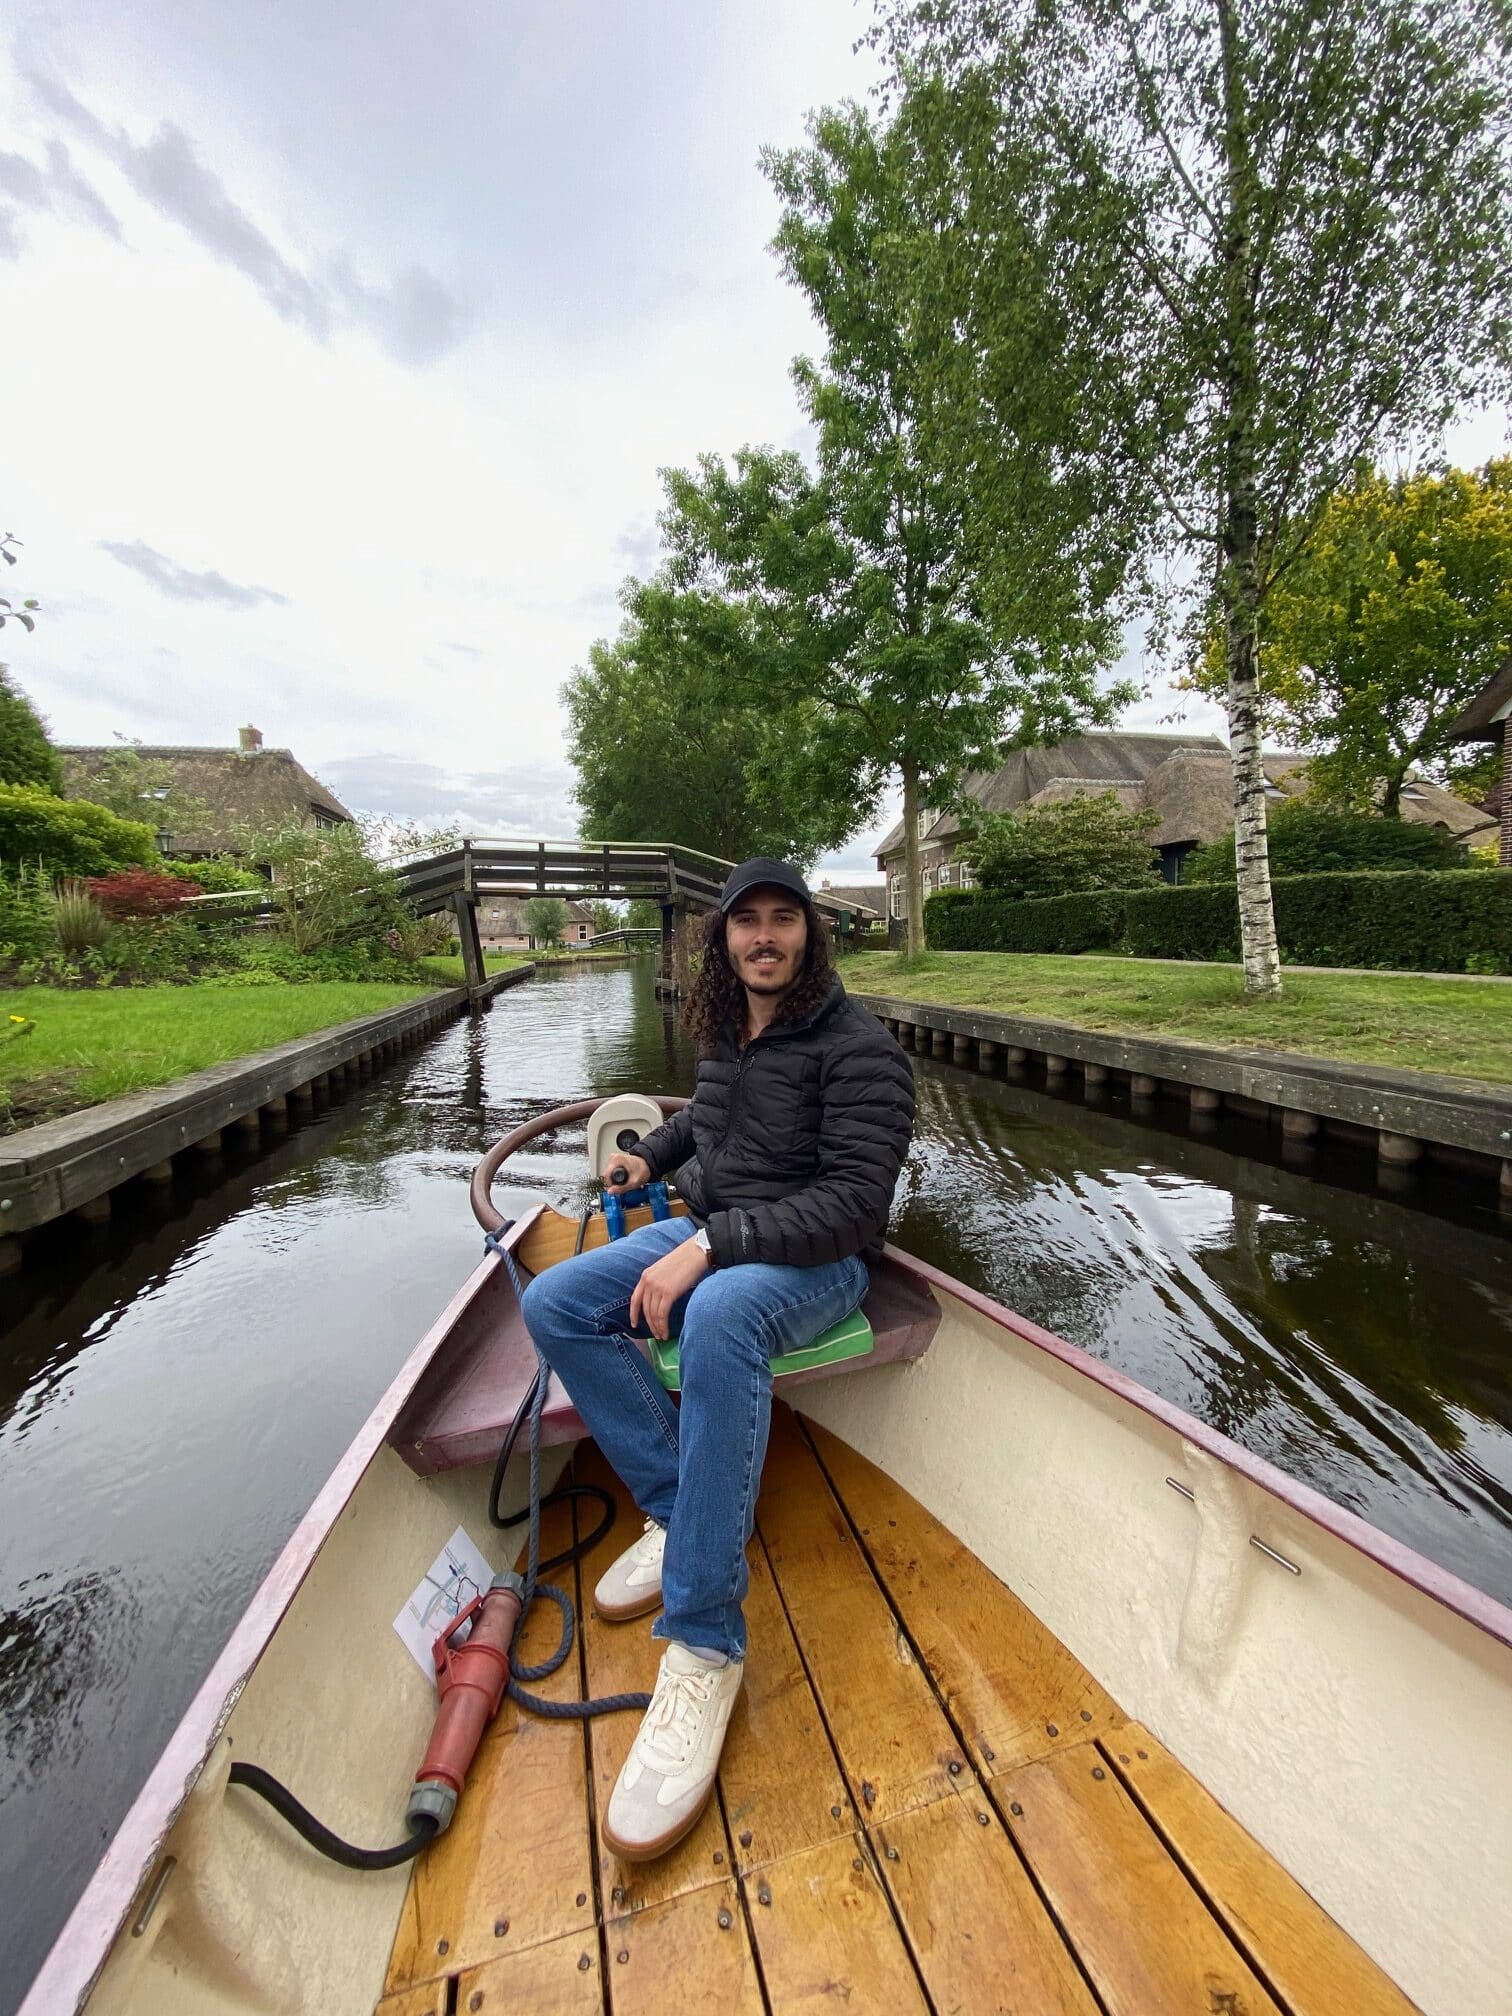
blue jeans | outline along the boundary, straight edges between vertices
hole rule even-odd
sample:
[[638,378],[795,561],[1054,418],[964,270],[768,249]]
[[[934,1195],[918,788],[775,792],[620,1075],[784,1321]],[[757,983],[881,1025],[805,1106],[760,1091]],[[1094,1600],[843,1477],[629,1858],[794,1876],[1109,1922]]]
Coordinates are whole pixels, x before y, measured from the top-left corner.
[[860,1305],[870,1281],[859,1257],[809,1268],[755,1262],[713,1271],[673,1306],[671,1328],[680,1338],[682,1405],[678,1410],[629,1336],[629,1301],[643,1270],[695,1232],[689,1217],[648,1224],[616,1241],[550,1267],[526,1287],[524,1319],[544,1358],[560,1378],[601,1451],[643,1512],[667,1528],[662,1577],[663,1610],[651,1635],[743,1659],[747,1642],[743,1603],[750,1582],[746,1558],[771,1417],[771,1354],[807,1344]]

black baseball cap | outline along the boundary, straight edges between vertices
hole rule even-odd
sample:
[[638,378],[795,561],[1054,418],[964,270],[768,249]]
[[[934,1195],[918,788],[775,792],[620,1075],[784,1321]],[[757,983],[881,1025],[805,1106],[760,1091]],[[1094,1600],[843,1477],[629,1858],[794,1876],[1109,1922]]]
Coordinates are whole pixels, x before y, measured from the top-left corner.
[[757,886],[776,886],[806,901],[811,901],[810,891],[799,873],[789,865],[769,857],[755,857],[734,868],[724,884],[719,905],[722,914],[728,914],[736,901]]

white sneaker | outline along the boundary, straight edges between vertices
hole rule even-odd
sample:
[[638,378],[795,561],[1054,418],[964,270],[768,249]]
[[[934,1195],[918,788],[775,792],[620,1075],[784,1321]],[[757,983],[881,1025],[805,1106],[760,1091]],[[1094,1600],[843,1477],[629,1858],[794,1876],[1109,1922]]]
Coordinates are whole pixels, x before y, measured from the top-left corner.
[[641,1616],[659,1607],[662,1601],[662,1562],[667,1530],[648,1517],[644,1523],[643,1535],[613,1563],[600,1579],[594,1591],[593,1603],[596,1614],[609,1621],[623,1621]]
[[695,1826],[713,1790],[726,1727],[743,1680],[743,1661],[728,1660],[724,1665],[712,1665],[700,1651],[673,1640],[663,1655],[652,1700],[607,1805],[602,1828],[603,1841],[616,1855],[631,1861],[649,1860],[669,1850]]

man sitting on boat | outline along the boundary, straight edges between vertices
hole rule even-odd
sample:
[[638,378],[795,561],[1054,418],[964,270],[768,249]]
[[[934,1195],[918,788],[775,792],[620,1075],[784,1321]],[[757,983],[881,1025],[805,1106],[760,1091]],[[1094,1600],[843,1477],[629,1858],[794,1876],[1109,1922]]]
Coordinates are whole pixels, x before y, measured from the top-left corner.
[[[705,927],[704,957],[685,1012],[700,1053],[692,1101],[609,1167],[609,1177],[636,1186],[672,1173],[690,1214],[659,1221],[545,1271],[528,1286],[522,1307],[530,1332],[606,1457],[646,1515],[644,1534],[602,1577],[593,1596],[597,1614],[617,1622],[663,1608],[651,1636],[668,1640],[650,1706],[604,1813],[603,1840],[622,1858],[645,1861],[667,1851],[695,1825],[712,1791],[726,1726],[743,1677],[748,1545],[770,1424],[772,1354],[809,1344],[857,1307],[868,1289],[867,1259],[877,1259],[916,1110],[907,1055],[876,1018],[849,1000],[831,961],[829,936],[796,869],[759,857],[733,870]],[[682,1408],[676,1410],[627,1333],[680,1338]]]

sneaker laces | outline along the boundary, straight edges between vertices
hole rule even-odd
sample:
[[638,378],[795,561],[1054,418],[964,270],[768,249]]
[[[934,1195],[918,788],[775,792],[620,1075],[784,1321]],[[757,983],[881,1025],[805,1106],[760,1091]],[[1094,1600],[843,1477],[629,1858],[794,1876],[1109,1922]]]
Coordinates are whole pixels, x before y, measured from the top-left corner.
[[651,1516],[644,1520],[643,1537],[632,1546],[631,1552],[636,1562],[650,1563],[665,1544],[665,1530]]
[[667,1776],[686,1765],[701,1719],[701,1711],[713,1697],[712,1673],[672,1673],[663,1662],[656,1687],[636,1742],[646,1762]]

